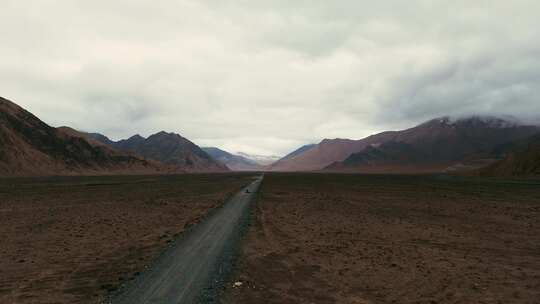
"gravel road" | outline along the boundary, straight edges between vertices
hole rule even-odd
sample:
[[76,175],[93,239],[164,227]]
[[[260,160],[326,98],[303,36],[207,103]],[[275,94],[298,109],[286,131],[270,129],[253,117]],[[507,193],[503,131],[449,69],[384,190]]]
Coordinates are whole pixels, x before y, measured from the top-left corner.
[[117,304],[168,303],[210,303],[215,301],[226,275],[230,270],[236,247],[240,239],[242,229],[249,214],[250,203],[254,200],[263,176],[261,176],[226,202],[224,206],[212,213],[208,218],[185,233],[146,271],[112,298],[110,303]]

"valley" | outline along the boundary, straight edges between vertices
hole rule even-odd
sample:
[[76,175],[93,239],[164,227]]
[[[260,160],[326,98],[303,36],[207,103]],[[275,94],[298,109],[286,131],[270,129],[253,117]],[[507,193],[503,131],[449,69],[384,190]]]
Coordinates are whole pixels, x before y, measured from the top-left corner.
[[540,300],[540,0],[454,1],[377,1],[355,0],[325,1],[86,1],[82,0],[0,1],[0,290],[0,304],[537,304]]
[[325,139],[317,144],[306,144],[281,157],[233,153],[214,147],[201,147],[177,133],[161,131],[146,137],[135,135],[117,142],[100,133],[83,132],[67,126],[54,128],[9,100],[0,98],[0,236],[4,241],[0,266],[0,303],[99,303],[111,298],[116,303],[199,303],[200,294],[229,303],[532,303],[540,297],[540,238],[540,144],[540,127],[487,116],[472,116],[460,119],[436,118],[408,129],[382,132],[360,139]]

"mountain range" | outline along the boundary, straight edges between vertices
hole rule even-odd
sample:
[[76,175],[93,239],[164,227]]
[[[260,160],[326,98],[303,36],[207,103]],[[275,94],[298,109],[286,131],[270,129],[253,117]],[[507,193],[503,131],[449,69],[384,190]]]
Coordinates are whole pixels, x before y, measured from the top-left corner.
[[226,165],[230,169],[234,171],[256,171],[263,170],[264,166],[249,158],[239,155],[233,154],[215,147],[203,147],[202,149],[209,155],[216,160]]
[[359,140],[343,139],[324,139],[320,143],[305,145],[281,158],[243,154],[234,154],[215,147],[202,148],[178,134],[161,131],[146,138],[138,135],[123,140],[115,141],[102,134],[81,132],[69,127],[51,127],[29,112],[9,100],[0,97],[0,176],[95,174],[158,174],[192,172],[255,171],[316,171],[378,173],[429,173],[479,169],[482,174],[505,175],[524,175],[539,174],[540,152],[540,127],[497,117],[478,116],[456,119],[445,117],[437,118],[405,130],[382,132]]
[[229,171],[226,166],[216,161],[195,144],[179,135],[174,133],[159,132],[145,139],[137,135],[125,140],[115,142],[100,134],[81,132],[68,127],[55,128],[48,125],[32,114],[11,101],[0,97],[0,176],[62,175],[127,174],[163,174],[193,172],[213,172]]
[[158,163],[131,154],[118,151],[97,143],[89,141],[73,130],[66,128],[55,128],[48,125],[29,112],[10,101],[0,97],[0,176],[54,175],[89,174],[154,173],[164,173],[169,170]]
[[239,152],[236,154],[256,162],[257,163],[262,166],[266,166],[270,165],[280,159],[280,157],[279,156],[271,155],[266,155],[252,154],[243,152]]
[[229,169],[223,164],[215,160],[202,149],[194,143],[178,134],[161,131],[146,138],[139,135],[135,135],[127,139],[118,141],[114,141],[99,133],[89,133],[88,136],[95,140],[120,151],[135,153],[149,159],[155,160],[169,166],[181,168],[189,172],[209,172],[228,171]]
[[458,165],[466,168],[468,164],[484,164],[478,160],[495,160],[498,156],[493,152],[502,145],[524,139],[540,132],[539,126],[525,125],[496,117],[472,116],[467,118],[455,119],[444,117],[431,120],[412,128],[400,131],[387,131],[358,140],[342,139],[325,139],[318,144],[290,157],[284,158],[271,165],[269,169],[273,171],[341,171],[385,173],[428,172],[441,172],[450,167]]

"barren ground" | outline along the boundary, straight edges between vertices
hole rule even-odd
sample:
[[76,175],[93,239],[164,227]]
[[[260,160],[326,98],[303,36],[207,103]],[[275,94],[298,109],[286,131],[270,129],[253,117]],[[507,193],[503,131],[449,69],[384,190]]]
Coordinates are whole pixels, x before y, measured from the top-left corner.
[[515,181],[466,179],[454,177],[350,175],[326,174],[266,174],[255,213],[255,220],[244,243],[242,255],[233,282],[242,281],[241,287],[227,287],[225,300],[231,303],[540,303],[540,181]]
[[209,175],[192,175],[164,176],[68,177],[62,178],[0,179],[0,255],[0,303],[98,303],[107,293],[116,289],[122,282],[132,279],[166,247],[168,242],[190,225],[196,223],[211,209],[221,205],[228,196],[234,193],[252,179],[247,175],[221,174]]

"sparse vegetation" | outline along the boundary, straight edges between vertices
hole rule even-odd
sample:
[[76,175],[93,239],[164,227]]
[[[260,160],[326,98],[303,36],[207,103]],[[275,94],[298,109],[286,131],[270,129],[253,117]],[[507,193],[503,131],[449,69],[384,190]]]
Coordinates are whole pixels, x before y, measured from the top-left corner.
[[0,179],[0,236],[2,240],[0,266],[0,303],[97,303],[106,294],[118,288],[122,283],[135,277],[177,236],[191,225],[197,222],[211,209],[221,205],[225,199],[251,180],[250,175],[226,174],[202,175],[87,177],[22,178]]
[[228,303],[536,303],[540,297],[540,180],[495,180],[442,176],[362,175],[327,174],[267,174],[261,189],[261,194],[255,214],[256,218],[244,246],[242,259],[237,273],[231,282],[242,282],[243,286],[228,289]]

